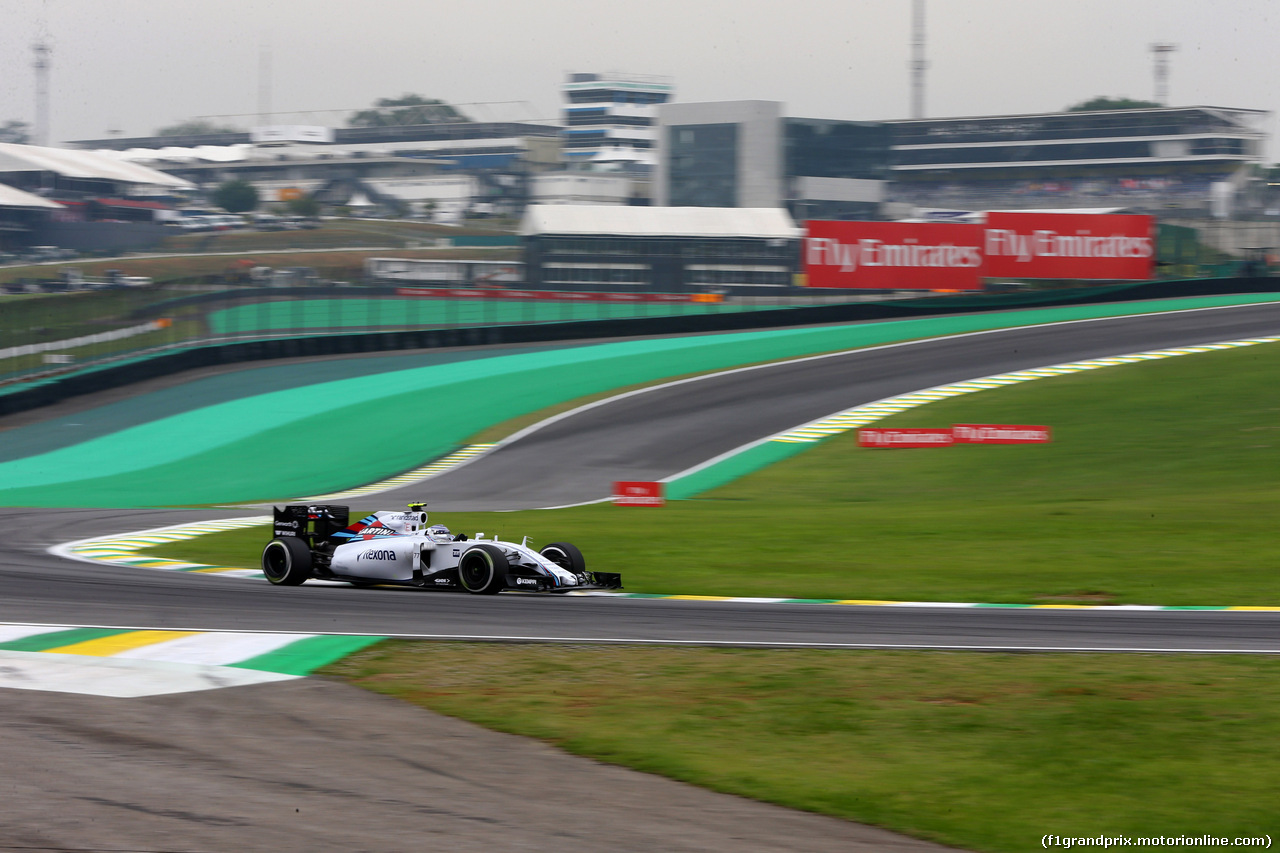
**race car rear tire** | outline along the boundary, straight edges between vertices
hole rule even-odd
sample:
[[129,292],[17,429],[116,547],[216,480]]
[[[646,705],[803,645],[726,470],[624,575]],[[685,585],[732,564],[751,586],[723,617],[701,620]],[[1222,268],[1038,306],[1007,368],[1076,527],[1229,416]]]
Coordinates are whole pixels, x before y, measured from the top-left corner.
[[312,576],[312,558],[310,550],[304,541],[296,538],[283,537],[274,539],[265,546],[261,558],[261,566],[263,573],[271,584],[286,586],[300,585]]
[[496,546],[487,544],[476,544],[464,552],[459,559],[458,569],[459,581],[466,591],[473,594],[497,594],[506,584],[506,576],[509,569],[509,564],[504,552]]
[[566,570],[578,575],[585,573],[586,569],[585,559],[580,550],[572,544],[567,542],[553,542],[544,547],[540,554]]

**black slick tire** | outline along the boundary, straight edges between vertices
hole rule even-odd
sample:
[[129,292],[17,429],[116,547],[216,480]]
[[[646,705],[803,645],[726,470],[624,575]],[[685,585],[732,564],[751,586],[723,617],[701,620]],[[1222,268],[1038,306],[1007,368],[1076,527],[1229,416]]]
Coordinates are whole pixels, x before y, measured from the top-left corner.
[[477,543],[465,551],[460,557],[458,567],[459,582],[466,591],[473,594],[495,594],[505,587],[509,564],[504,552],[498,546]]
[[561,567],[577,575],[585,574],[586,570],[586,564],[585,559],[580,550],[574,545],[566,542],[553,542],[541,549],[540,554]]
[[312,559],[310,549],[301,539],[281,537],[273,540],[264,547],[261,558],[261,568],[268,581],[275,585],[288,586],[300,585],[312,576]]

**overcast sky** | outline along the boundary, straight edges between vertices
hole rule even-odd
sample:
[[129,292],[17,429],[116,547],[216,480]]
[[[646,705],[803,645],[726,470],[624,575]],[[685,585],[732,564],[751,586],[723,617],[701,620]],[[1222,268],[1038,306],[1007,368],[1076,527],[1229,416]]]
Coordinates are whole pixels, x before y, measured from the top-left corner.
[[[203,115],[248,128],[262,106],[262,47],[270,45],[270,104],[276,123],[329,124],[378,98],[412,92],[458,104],[510,103],[462,108],[478,119],[553,120],[560,110],[559,87],[568,71],[617,71],[670,76],[679,102],[758,98],[785,102],[789,116],[870,120],[908,117],[911,0],[262,0],[0,0],[0,120],[35,121],[35,87],[31,45],[43,37],[52,45],[51,140],[149,135],[164,125]],[[1170,73],[1171,104],[1231,106],[1280,112],[1280,1],[1262,0],[928,0],[926,116],[962,116],[1054,111],[1097,95],[1153,98],[1151,42],[1176,42]],[[1264,125],[1274,138],[1278,128],[1274,117]]]

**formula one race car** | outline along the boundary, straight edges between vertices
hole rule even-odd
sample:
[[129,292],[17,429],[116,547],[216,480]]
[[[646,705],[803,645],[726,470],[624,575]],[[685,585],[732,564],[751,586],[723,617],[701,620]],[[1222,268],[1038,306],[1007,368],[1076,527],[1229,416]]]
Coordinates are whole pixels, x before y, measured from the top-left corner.
[[541,592],[621,588],[621,574],[586,571],[585,560],[578,548],[567,542],[554,542],[535,552],[526,538],[520,543],[453,534],[442,524],[429,525],[424,503],[408,504],[408,512],[378,511],[351,525],[347,506],[325,505],[292,505],[274,509],[273,539],[262,549],[261,568],[268,581],[277,585],[298,585],[311,578],[346,581],[358,586],[386,584],[445,589],[461,589],[474,594],[493,594],[505,589]]

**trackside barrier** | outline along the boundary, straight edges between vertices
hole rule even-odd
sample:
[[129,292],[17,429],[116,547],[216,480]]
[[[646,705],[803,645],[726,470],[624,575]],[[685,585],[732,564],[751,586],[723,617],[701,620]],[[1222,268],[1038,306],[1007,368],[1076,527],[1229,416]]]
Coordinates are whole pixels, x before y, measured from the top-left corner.
[[[1043,307],[1241,293],[1268,293],[1280,290],[1280,279],[1266,276],[1172,280],[1021,293],[941,296],[843,304],[829,304],[790,309],[820,308],[825,310],[846,309],[849,315],[836,319],[849,321],[888,319],[1024,307]],[[458,288],[411,288],[375,285],[350,288],[327,286],[302,286],[275,288],[242,287],[180,297],[143,306],[130,313],[136,319],[169,315],[183,307],[210,303],[253,302],[278,298],[290,299],[433,295],[451,298],[484,298],[483,293],[498,294],[505,298],[557,301],[592,301],[589,292]],[[599,294],[610,298],[597,301],[678,303],[701,302],[697,294],[620,294]],[[838,291],[802,288],[798,293],[810,295],[838,293]]]
[[[75,396],[123,386],[192,369],[262,360],[466,346],[487,346],[599,338],[617,338],[671,335],[946,315],[976,311],[972,302],[949,306],[941,300],[911,300],[901,303],[842,303],[730,313],[717,313],[558,322],[350,333],[197,344],[141,354],[31,381],[0,386],[0,416],[45,406]],[[1277,288],[1277,279],[1262,277],[1153,282],[1116,292],[1101,293],[1090,299],[1074,293],[1065,296],[1056,304],[1069,305],[1222,294],[1273,293]],[[1039,301],[1037,307],[1051,307],[1056,303]]]
[[545,300],[549,301],[641,303],[685,303],[706,301],[698,298],[704,294],[640,293],[620,293],[577,291],[560,291],[463,288],[397,288],[394,293],[398,296],[446,298]]

